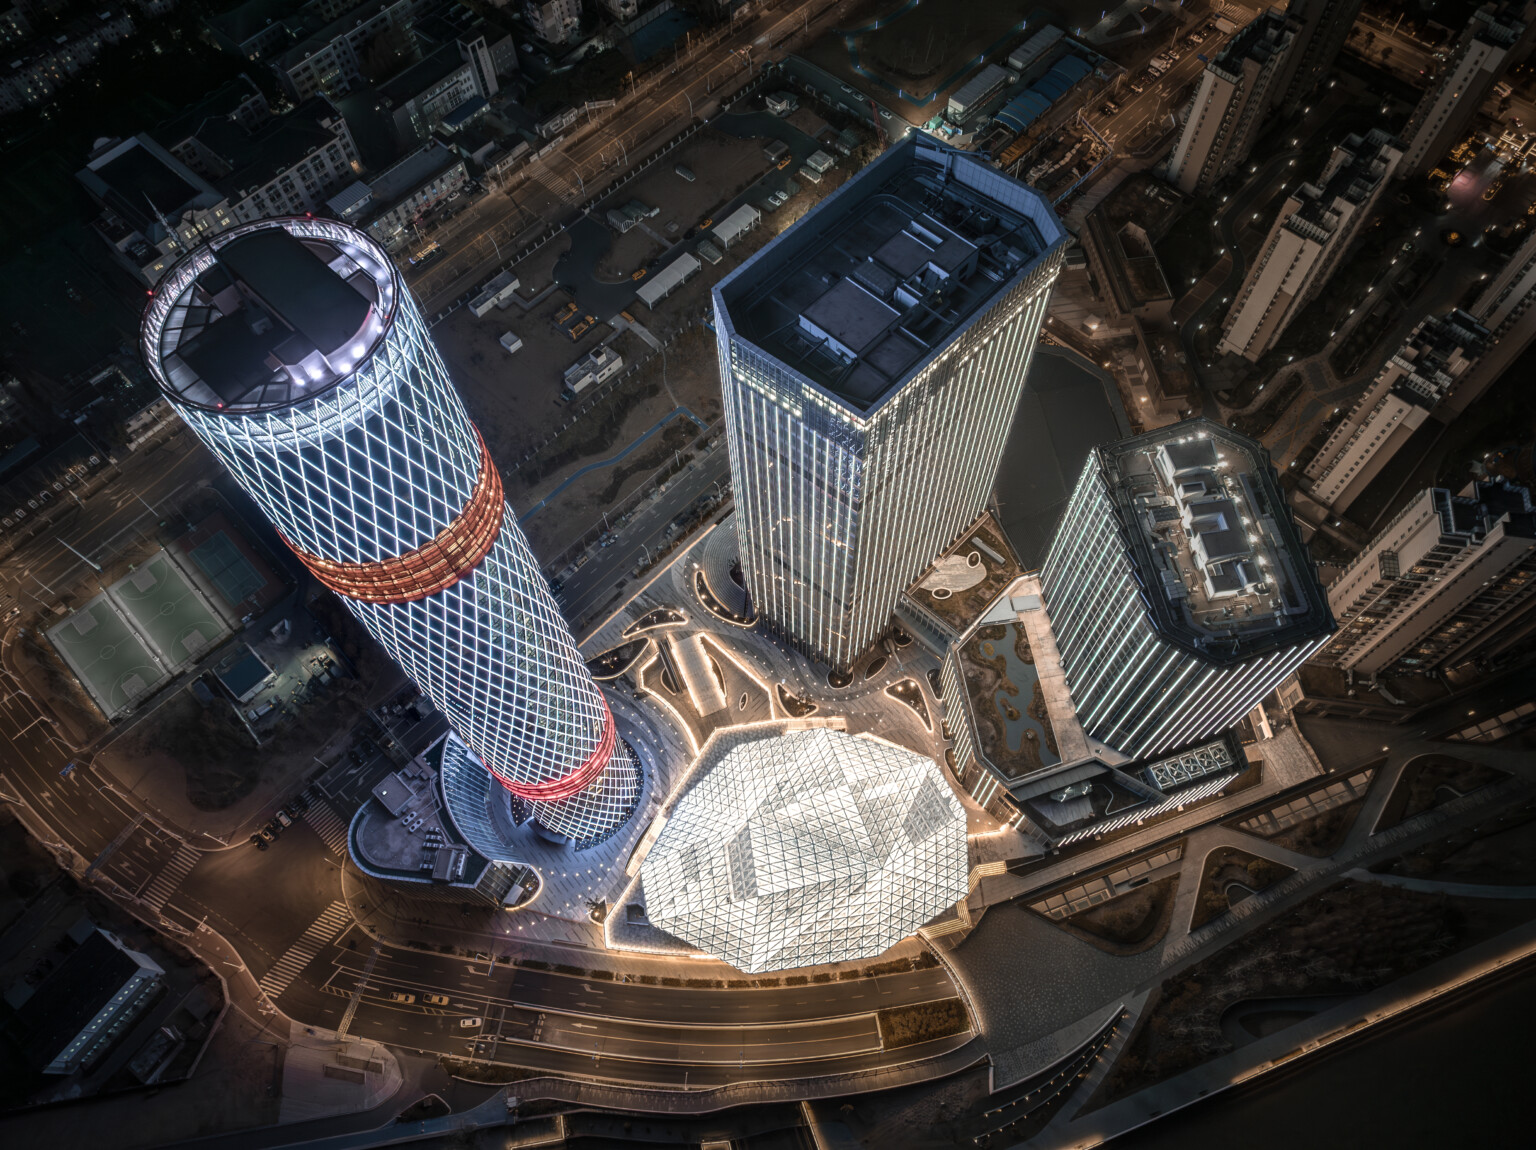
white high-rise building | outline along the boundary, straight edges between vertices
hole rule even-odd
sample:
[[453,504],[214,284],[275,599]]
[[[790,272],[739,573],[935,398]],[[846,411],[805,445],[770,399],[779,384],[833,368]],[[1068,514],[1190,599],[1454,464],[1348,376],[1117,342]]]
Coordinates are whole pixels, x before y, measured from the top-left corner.
[[1488,338],[1488,331],[1466,313],[1456,309],[1444,317],[1426,317],[1395,352],[1304,471],[1310,496],[1339,514],[1344,512],[1478,359]]
[[1268,455],[1257,443],[1206,419],[1192,419],[1096,449],[1090,454],[1040,573],[1042,591],[1071,696],[1084,734],[1136,759],[1192,744],[1232,726],[1329,639],[1335,626],[1310,556],[1301,540]]
[[1269,11],[1254,19],[1232,38],[1201,75],[1185,121],[1166,168],[1170,182],[1187,194],[1205,191],[1245,161],[1264,124],[1273,96],[1271,86],[1291,47],[1293,35],[1279,11]]
[[1351,135],[1335,148],[1316,184],[1302,184],[1287,197],[1260,251],[1247,272],[1226,320],[1220,350],[1240,355],[1256,363],[1327,282],[1396,170],[1402,146],[1383,131],[1373,130],[1364,136]]
[[1413,671],[1452,665],[1469,657],[1519,610],[1536,601],[1536,520],[1528,490],[1511,484],[1472,484],[1457,497],[1441,488],[1427,489],[1392,520],[1329,588],[1327,596],[1341,627],[1334,639],[1316,658],[1318,663],[1371,675],[1390,670]]
[[915,133],[889,149],[720,284],[713,296],[744,581],[757,611],[803,650],[838,667],[846,666],[887,628],[899,593],[976,518],[987,502],[1068,235],[1043,196],[976,157]]
[[[363,233],[329,220],[289,218],[233,227],[191,252],[167,272],[145,314],[141,339],[145,360],[182,418],[224,463],[319,582],[335,592],[445,716],[478,759],[460,756],[455,769],[497,779],[499,804],[582,846],[595,844],[624,824],[640,799],[641,770],[575,645],[503,494],[499,474],[455,390],[419,312],[383,250]],[[470,842],[490,859],[505,857],[494,843]],[[454,794],[445,758],[445,793]]]

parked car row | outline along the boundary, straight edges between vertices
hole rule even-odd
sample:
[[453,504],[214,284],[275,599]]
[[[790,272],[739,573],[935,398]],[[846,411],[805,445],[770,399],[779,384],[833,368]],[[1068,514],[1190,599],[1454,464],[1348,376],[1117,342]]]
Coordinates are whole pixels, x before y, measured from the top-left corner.
[[250,837],[249,842],[260,850],[265,850],[288,828],[309,809],[311,789],[307,789],[278,809],[274,815],[266,824]]

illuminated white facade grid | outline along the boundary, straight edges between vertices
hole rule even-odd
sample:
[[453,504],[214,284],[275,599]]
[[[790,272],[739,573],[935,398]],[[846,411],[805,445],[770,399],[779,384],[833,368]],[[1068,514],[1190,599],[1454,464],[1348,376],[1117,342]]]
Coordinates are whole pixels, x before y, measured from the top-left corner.
[[1252,441],[1209,421],[1197,418],[1097,449],[1090,454],[1041,571],[1042,590],[1077,715],[1085,734],[1133,758],[1147,757],[1203,740],[1233,725],[1330,638],[1334,621],[1265,451]]
[[229,469],[319,580],[337,593],[509,792],[523,797],[547,828],[582,844],[601,840],[628,817],[600,799],[562,805],[589,788],[612,795],[638,789],[639,766],[617,736],[606,702],[587,671],[512,513],[481,438],[462,406],[419,312],[380,247],[356,230],[330,221],[283,218],[232,229],[187,256],[167,274],[146,312],[142,336],[145,359],[183,418]]
[[894,146],[720,284],[713,292],[725,414],[744,578],[758,613],[806,652],[844,667],[884,631],[901,590],[973,521],[987,501],[1061,260],[1066,234],[1044,197],[974,157],[914,135]]
[[930,759],[877,739],[826,727],[731,741],[679,802],[642,866],[647,915],[653,925],[750,973],[867,958],[881,953],[955,904],[969,890],[965,812]]

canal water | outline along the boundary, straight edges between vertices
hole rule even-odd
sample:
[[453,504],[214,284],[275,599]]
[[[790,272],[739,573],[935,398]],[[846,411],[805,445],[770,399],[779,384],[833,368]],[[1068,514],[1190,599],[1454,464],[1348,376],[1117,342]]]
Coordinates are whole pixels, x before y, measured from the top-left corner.
[[1532,1024],[1536,1022],[1536,962],[1476,989],[1469,990],[1284,1071],[1176,1113],[1155,1124],[1112,1141],[1115,1150],[1337,1150],[1496,1150],[1532,1145],[1530,1086]]

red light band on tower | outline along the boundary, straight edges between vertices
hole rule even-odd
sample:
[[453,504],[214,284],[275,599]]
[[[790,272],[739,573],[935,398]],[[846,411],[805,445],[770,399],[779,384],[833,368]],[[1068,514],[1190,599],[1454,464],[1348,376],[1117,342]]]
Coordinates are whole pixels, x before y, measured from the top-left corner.
[[616,744],[616,734],[612,715],[604,702],[603,733],[598,745],[583,763],[567,775],[536,784],[515,783],[499,775],[497,777],[507,789],[518,796],[531,801],[550,802],[569,798],[583,791],[601,776],[613,756]]
[[501,479],[477,430],[481,455],[480,473],[475,487],[460,514],[431,541],[405,555],[370,563],[347,563],[320,558],[284,540],[321,583],[341,595],[359,601],[381,604],[399,604],[423,599],[454,585],[473,571],[490,551],[500,532],[505,506]]

